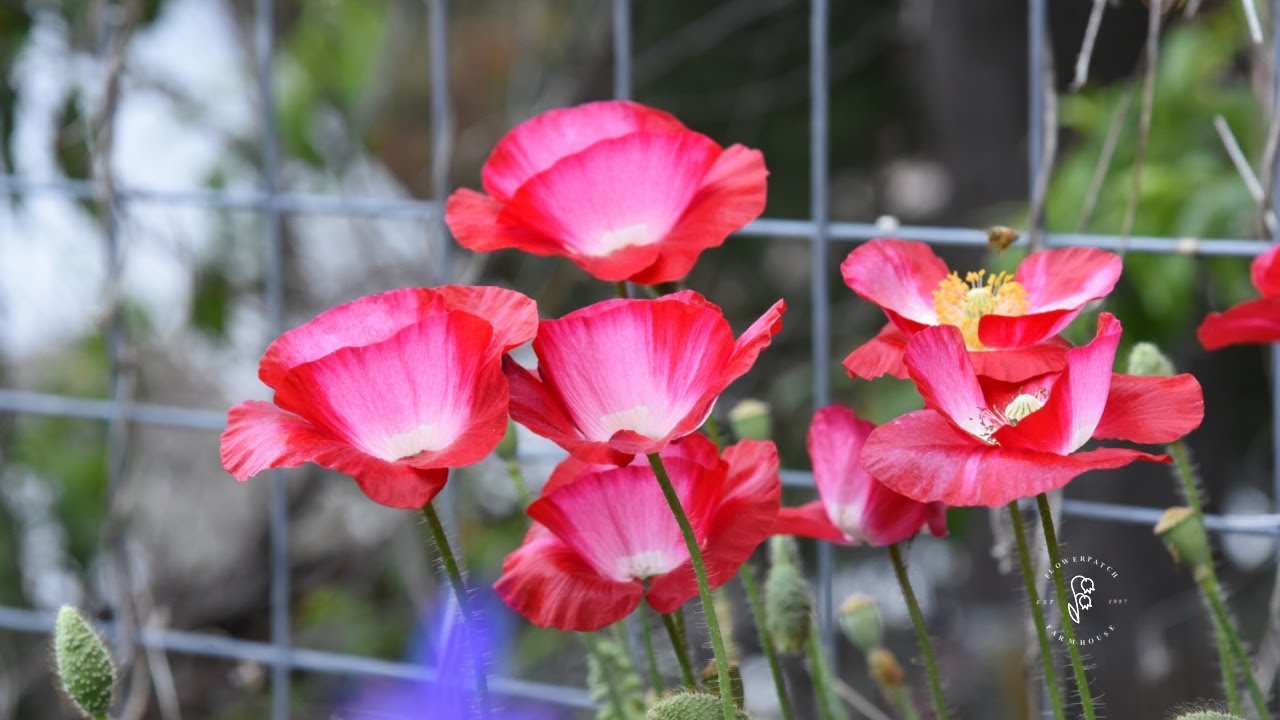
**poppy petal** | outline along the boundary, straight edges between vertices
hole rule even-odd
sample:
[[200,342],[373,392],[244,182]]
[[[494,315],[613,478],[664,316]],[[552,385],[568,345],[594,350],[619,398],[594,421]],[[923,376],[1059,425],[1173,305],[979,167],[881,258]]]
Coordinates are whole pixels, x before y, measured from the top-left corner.
[[1051,337],[1039,343],[1024,347],[995,350],[970,352],[970,358],[977,376],[1008,382],[1021,382],[1029,378],[1047,373],[1058,372],[1066,366],[1066,353],[1072,346],[1061,337]]
[[1280,294],[1240,303],[1220,313],[1210,313],[1202,322],[1197,331],[1198,340],[1206,350],[1217,350],[1228,346],[1240,344],[1258,344],[1280,342]]
[[1017,316],[987,315],[980,318],[978,324],[978,337],[983,346],[993,349],[1019,348],[1039,343],[1058,334],[1079,314],[1079,309],[1054,310]]
[[625,465],[632,459],[629,455],[613,450],[604,442],[594,442],[583,439],[558,397],[532,372],[524,368],[509,357],[503,357],[502,368],[507,378],[509,390],[509,407],[511,418],[536,434],[551,440],[586,463]]
[[1203,420],[1204,404],[1202,388],[1191,374],[1182,374],[1171,377],[1153,377],[1113,374],[1105,407],[1101,418],[1093,433],[1094,439],[1117,439],[1146,444],[1167,443],[1178,439],[1197,428]]
[[897,317],[919,325],[935,325],[938,321],[934,305],[933,294],[939,284],[950,273],[946,265],[926,243],[890,239],[874,239],[854,249],[842,263],[841,270],[845,283],[861,297],[892,313],[891,319]]
[[975,437],[984,437],[989,434],[994,420],[988,417],[988,406],[974,370],[960,330],[950,325],[940,325],[924,329],[915,335],[908,344],[904,356],[904,361],[927,407],[938,409],[959,427]]
[[487,192],[496,198],[509,199],[530,178],[548,169],[562,158],[581,152],[601,141],[637,132],[680,132],[688,130],[682,123],[669,113],[624,100],[585,103],[574,107],[550,110],[523,122],[512,129],[497,144],[485,164],[482,173],[482,183]]
[[773,533],[777,535],[790,535],[822,540],[839,544],[850,544],[850,539],[832,523],[821,500],[795,507],[784,507],[779,510]]
[[474,252],[488,252],[508,248],[516,248],[537,255],[553,255],[561,253],[561,244],[517,223],[513,223],[502,216],[506,206],[503,202],[470,189],[462,188],[453,192],[447,200],[445,218],[450,231],[461,246]]
[[761,352],[770,345],[774,336],[781,331],[783,324],[782,317],[787,308],[784,300],[778,300],[735,341],[732,355],[726,368],[717,393],[750,370]]
[[872,433],[864,447],[862,461],[870,472],[893,490],[921,502],[940,501],[951,506],[1000,506],[1019,498],[1032,496],[1062,487],[1075,477],[1089,470],[1118,468],[1135,461],[1169,462],[1168,456],[1149,454],[1125,448],[1103,448],[1087,452],[1064,455],[990,445],[976,440],[953,426],[937,411],[923,410],[909,413],[879,427]]
[[1276,244],[1256,257],[1251,263],[1251,278],[1254,285],[1262,295],[1267,296],[1280,294],[1280,261],[1280,244]]
[[668,234],[656,263],[629,279],[640,284],[653,284],[677,280],[687,275],[704,249],[720,246],[728,236],[758,217],[763,212],[766,203],[768,174],[761,151],[734,144],[725,149],[712,166],[684,214]]
[[843,365],[851,377],[872,380],[886,374],[901,379],[908,378],[908,371],[902,358],[909,337],[894,324],[890,323],[884,326],[876,336],[853,351],[843,360]]
[[524,544],[505,559],[501,576],[494,586],[496,592],[508,606],[539,627],[551,627],[566,631],[593,631],[626,618],[639,604],[645,590],[639,580],[619,582],[602,576],[580,556],[560,540],[545,531],[531,531]]
[[1118,255],[1094,248],[1073,247],[1046,250],[1030,254],[1015,270],[1015,279],[1027,290],[1028,314],[1039,314],[1051,311],[1071,311],[1071,315],[1058,318],[1059,327],[1054,334],[1067,325],[1087,302],[1104,297],[1111,292],[1121,274],[1123,263]]

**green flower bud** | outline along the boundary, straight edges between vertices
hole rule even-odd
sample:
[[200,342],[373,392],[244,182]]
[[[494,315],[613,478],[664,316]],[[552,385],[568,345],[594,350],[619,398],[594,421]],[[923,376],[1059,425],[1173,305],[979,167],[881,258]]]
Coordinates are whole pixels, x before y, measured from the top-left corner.
[[799,565],[799,551],[798,544],[792,536],[776,535],[769,538],[769,556],[771,565]]
[[883,634],[878,609],[870,597],[858,594],[849,597],[841,607],[838,616],[841,629],[852,644],[866,654],[883,645]]
[[1208,538],[1201,517],[1190,508],[1184,507],[1174,507],[1167,510],[1155,527],[1154,532],[1163,539],[1175,562],[1185,564],[1194,570],[1210,567],[1212,563],[1212,556]]
[[746,399],[741,401],[730,411],[729,416],[730,425],[736,437],[740,439],[761,440],[772,440],[772,431],[771,408],[767,403],[756,399]]
[[502,440],[495,451],[499,458],[508,461],[516,460],[518,447],[517,426],[514,421],[508,419],[506,432]]
[[[720,698],[716,695],[699,692],[681,691],[664,698],[649,708],[645,716],[646,720],[722,720],[723,716]],[[748,716],[739,710],[733,720],[749,720]]]
[[1212,711],[1199,711],[1178,715],[1174,720],[1244,720],[1238,716],[1220,712]]
[[804,652],[812,627],[812,599],[809,586],[797,564],[775,562],[770,568],[765,581],[765,614],[767,626],[779,651],[792,654]]
[[[618,642],[598,635],[596,640],[588,645],[589,653],[587,660],[587,685],[590,696],[600,706],[596,716],[597,720],[633,720],[643,712],[645,704],[643,686],[630,657]],[[623,706],[621,710],[615,705],[620,701]]]
[[[739,663],[730,661],[730,673],[731,692],[736,706],[740,709],[744,708],[745,696],[745,691]],[[702,671],[703,692],[719,696],[719,687],[718,666],[713,658]]]
[[1164,355],[1156,345],[1148,342],[1140,342],[1133,347],[1129,354],[1127,371],[1129,375],[1170,377],[1176,374],[1174,366],[1168,357]]
[[881,647],[870,652],[867,656],[867,660],[872,677],[884,693],[891,694],[896,689],[901,688],[904,682],[904,673],[901,666],[892,652],[885,648]]
[[57,670],[64,692],[86,719],[99,720],[106,718],[112,704],[115,670],[106,644],[80,613],[72,606],[63,606],[59,611],[55,622],[54,643]]

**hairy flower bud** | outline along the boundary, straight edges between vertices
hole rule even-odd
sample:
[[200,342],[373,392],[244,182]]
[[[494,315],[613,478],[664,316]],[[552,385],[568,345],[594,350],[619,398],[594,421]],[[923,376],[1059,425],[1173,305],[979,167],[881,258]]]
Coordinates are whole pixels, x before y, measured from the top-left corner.
[[798,544],[793,537],[785,535],[774,535],[769,540],[769,556],[771,565],[799,565],[799,551]]
[[803,652],[812,628],[812,599],[809,586],[797,564],[776,562],[770,567],[765,584],[765,614],[768,628],[779,651],[792,654]]
[[869,653],[882,645],[883,633],[878,610],[873,600],[866,595],[856,594],[849,597],[840,608],[838,616],[841,629],[852,644],[865,653]]
[[[702,692],[681,691],[663,698],[649,708],[645,716],[647,720],[721,720],[723,716],[720,699],[715,695]],[[748,716],[739,710],[733,720],[748,720]]]
[[1141,342],[1134,345],[1129,355],[1127,371],[1129,375],[1172,377],[1176,372],[1171,360],[1161,352],[1157,346],[1148,342]]
[[1215,711],[1197,711],[1176,716],[1175,720],[1244,720],[1238,716]]
[[62,606],[55,621],[54,644],[57,671],[65,693],[85,717],[94,720],[104,719],[111,708],[115,673],[107,645],[79,612],[71,606]]
[[[736,706],[740,709],[744,708],[745,698],[745,689],[739,663],[730,661],[730,673],[731,692]],[[704,692],[718,696],[719,689],[718,666],[713,658],[702,671],[702,679]]]
[[771,408],[766,402],[751,398],[740,401],[730,412],[729,417],[730,425],[736,437],[740,439],[761,440],[770,440],[772,436]]
[[1198,514],[1189,507],[1175,507],[1167,509],[1155,527],[1154,532],[1163,539],[1175,561],[1186,565],[1195,570],[1212,566],[1212,556],[1208,538],[1202,522]]
[[874,650],[868,654],[867,659],[871,674],[879,687],[888,694],[891,690],[901,687],[904,681],[904,673],[901,666],[892,652],[882,647]]

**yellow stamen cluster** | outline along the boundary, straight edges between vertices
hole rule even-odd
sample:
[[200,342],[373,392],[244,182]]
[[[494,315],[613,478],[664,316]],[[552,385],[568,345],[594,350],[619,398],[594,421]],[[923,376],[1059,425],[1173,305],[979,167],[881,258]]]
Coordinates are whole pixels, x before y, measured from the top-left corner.
[[978,326],[980,318],[986,315],[1018,316],[1026,312],[1028,305],[1026,289],[1009,274],[1005,272],[987,275],[983,269],[975,272],[969,272],[963,281],[955,271],[942,280],[933,294],[935,310],[940,324],[954,325],[961,330],[968,348],[972,350],[985,349],[978,337]]

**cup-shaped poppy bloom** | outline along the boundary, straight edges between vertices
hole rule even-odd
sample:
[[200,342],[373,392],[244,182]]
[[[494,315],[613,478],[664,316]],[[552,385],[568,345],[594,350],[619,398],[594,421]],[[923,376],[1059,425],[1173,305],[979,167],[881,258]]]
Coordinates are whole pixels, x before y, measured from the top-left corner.
[[765,206],[767,172],[761,152],[736,144],[725,149],[703,134],[691,131],[670,114],[629,101],[603,101],[546,112],[515,127],[497,145],[481,171],[485,193],[460,188],[448,200],[445,219],[461,246],[480,253],[510,247],[540,255],[565,256],[597,279],[652,284],[677,280],[688,274],[702,250],[722,244],[726,237],[760,215]]
[[259,367],[259,378],[275,391],[273,402],[249,401],[232,408],[221,441],[222,466],[241,481],[270,468],[294,467],[310,462],[351,476],[374,502],[397,508],[421,508],[445,485],[449,468],[469,465],[487,456],[501,440],[507,427],[507,387],[500,360],[506,351],[529,340],[537,330],[535,302],[521,294],[496,287],[445,286],[432,289],[410,288],[360,298],[322,313],[308,323],[282,334],[267,348]]
[[878,238],[855,248],[840,266],[845,283],[863,298],[879,305],[890,321],[877,336],[851,353],[843,363],[852,376],[871,379],[887,373],[902,379],[909,375],[901,357],[911,336],[929,326],[950,325],[959,329],[978,375],[1014,382],[1039,374],[1061,370],[1069,343],[1056,336],[1077,316],[1086,303],[1108,295],[1121,275],[1122,261],[1117,255],[1092,248],[1061,248],[1031,253],[1012,274],[972,272],[961,278],[924,243]]
[[926,526],[935,537],[946,536],[946,506],[940,502],[921,503],[895,492],[871,476],[861,465],[860,454],[867,438],[875,427],[872,423],[858,418],[851,409],[840,405],[830,405],[816,411],[808,431],[807,444],[819,500],[797,507],[780,509],[775,534],[797,535],[843,544],[865,544],[885,546],[909,539]]
[[1110,313],[1100,314],[1096,338],[1087,345],[1069,350],[1063,370],[1012,383],[978,377],[959,328],[948,326],[928,328],[913,336],[903,358],[927,408],[908,413],[871,431],[860,456],[865,469],[890,488],[920,502],[940,501],[953,506],[996,506],[1065,486],[1075,476],[1090,470],[1116,468],[1138,460],[1168,463],[1170,458],[1126,448],[1105,447],[1078,452],[1090,438],[1126,440],[1146,444],[1172,442],[1199,426],[1203,416],[1203,395],[1193,376],[1145,377],[1115,374],[1111,371],[1122,326]]
[[[687,546],[652,469],[643,457],[626,466],[593,465],[571,457],[561,463],[527,513],[535,520],[522,546],[506,558],[495,591],[512,608],[540,627],[585,631],[595,630],[627,617],[644,598],[658,613],[671,613],[699,593]],[[746,440],[726,449],[721,458],[713,442],[697,433],[670,445],[660,454],[674,488],[694,530],[712,589],[726,583],[775,526],[781,490],[776,447],[771,442]]]
[[690,290],[650,300],[619,299],[600,302],[556,320],[542,320],[532,347],[539,361],[536,375],[509,358],[503,361],[510,386],[511,418],[536,433],[550,439],[583,461],[625,465],[636,455],[658,452],[673,440],[692,433],[705,421],[722,390],[748,370],[781,327],[785,304],[781,299],[736,340],[719,307]]
[[1240,303],[1220,313],[1209,313],[1198,329],[1198,337],[1205,350],[1215,350],[1238,344],[1254,344],[1280,342],[1280,245],[1276,245],[1256,257],[1251,264],[1251,280],[1263,297]]

